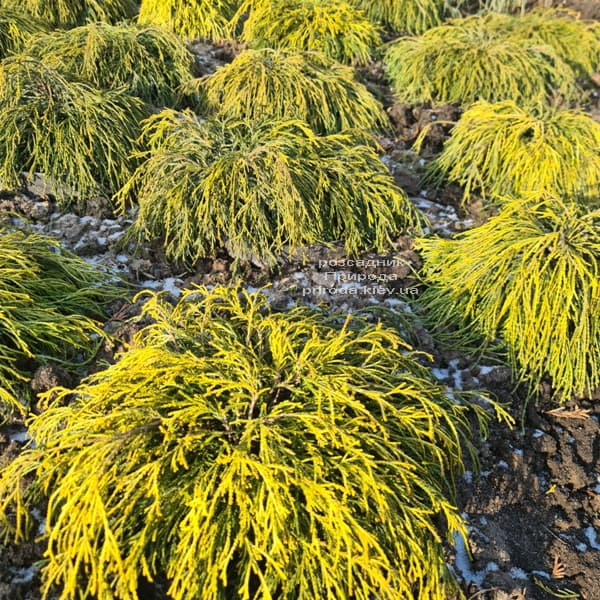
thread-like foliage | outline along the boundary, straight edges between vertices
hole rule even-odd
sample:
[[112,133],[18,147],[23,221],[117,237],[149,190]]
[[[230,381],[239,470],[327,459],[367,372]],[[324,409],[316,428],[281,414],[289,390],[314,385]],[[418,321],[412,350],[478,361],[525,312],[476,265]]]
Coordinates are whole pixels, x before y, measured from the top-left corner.
[[364,85],[357,81],[351,68],[335,63],[321,53],[263,49],[244,51],[229,64],[222,67],[213,74],[195,81],[193,87],[197,96],[204,99],[206,109],[217,115],[254,120],[266,116],[277,118],[287,118],[296,117],[309,123],[316,132],[325,134],[338,132],[350,128],[358,128],[371,131],[384,128],[389,122],[382,106],[367,89]]
[[362,10],[342,0],[248,0],[242,4],[238,14],[249,11],[249,15],[244,25],[241,39],[253,47],[265,47],[304,51],[319,51],[336,61],[343,63],[365,63],[370,59],[371,50],[380,43],[379,31]]
[[215,41],[231,37],[231,21],[238,4],[237,0],[142,0],[137,22],[143,25],[163,27],[188,40],[203,38]]
[[[353,318],[297,307],[283,314],[270,311],[263,296],[225,288],[196,288],[185,292],[177,305],[151,294],[142,312],[154,322],[136,334],[133,345],[115,365],[86,379],[76,390],[54,389],[49,408],[31,423],[30,434],[37,445],[21,454],[0,476],[0,519],[7,532],[22,538],[29,522],[27,507],[41,496],[47,496],[47,563],[43,569],[45,595],[57,583],[61,600],[88,596],[137,600],[138,577],[165,574],[170,584],[168,594],[171,599],[310,600],[370,600],[374,589],[384,598],[445,600],[452,585],[445,566],[437,523],[443,523],[447,532],[464,532],[464,524],[451,499],[453,474],[462,468],[461,442],[470,447],[472,409],[484,429],[491,415],[462,396],[460,403],[449,398],[394,330]],[[21,493],[24,476],[33,476],[34,484]],[[16,523],[7,517],[15,510]]]
[[20,10],[49,23],[55,27],[73,27],[91,22],[104,22],[115,23],[133,17],[137,8],[137,0],[0,0],[0,6]]
[[400,33],[420,34],[430,28],[441,24],[444,17],[447,2],[443,0],[352,0],[353,4],[365,11],[368,17],[389,27],[393,30]]
[[509,100],[499,103],[478,102],[464,112],[441,153],[428,167],[426,182],[438,184],[448,179],[464,186],[464,200],[468,200],[473,189],[494,200],[530,192],[552,192],[558,195],[579,195],[592,201],[600,186],[600,124],[587,114],[576,110],[553,108],[530,110],[522,109],[513,101]]
[[119,91],[101,91],[79,82],[72,82],[34,58],[20,55],[4,59],[0,64],[0,179],[6,189],[20,188],[22,172],[42,172],[53,185],[58,199],[65,205],[76,202],[82,205],[90,195],[112,195],[129,178],[134,164],[130,157],[135,148],[135,141],[139,134],[138,122],[148,114],[142,102]]
[[592,393],[600,384],[600,211],[588,211],[578,203],[564,201],[551,196],[514,200],[503,207],[500,213],[482,226],[464,233],[454,240],[422,239],[417,244],[424,256],[426,280],[432,285],[422,296],[428,322],[434,326],[452,321],[462,323],[463,329],[457,335],[467,340],[474,331],[491,341],[499,337],[506,346],[512,367],[520,380],[530,382],[535,387],[549,376],[557,399],[567,400],[572,396]]
[[20,11],[4,8],[0,6],[0,59],[12,54],[21,52],[26,42],[33,35],[45,31],[46,27],[43,22],[28,15]]
[[26,384],[36,366],[48,362],[72,362],[78,354],[89,355],[95,344],[90,335],[103,335],[97,323],[88,317],[102,315],[106,304],[119,294],[114,285],[106,283],[107,275],[78,257],[61,248],[56,241],[37,234],[19,232],[0,228],[0,414],[2,418],[18,413],[22,414],[26,411],[27,388]]
[[589,76],[600,69],[600,37],[596,34],[594,24],[590,22],[580,19],[579,14],[567,9],[540,9],[527,13],[521,17],[494,14],[487,17],[489,27],[518,39],[529,40],[538,44],[544,44],[552,47],[560,57],[572,66],[577,73]]
[[479,13],[485,13],[489,12],[494,13],[508,13],[512,14],[517,13],[524,15],[528,4],[528,0],[479,0]]
[[418,214],[404,193],[398,188],[380,159],[369,135],[353,130],[320,138],[302,121],[264,119],[256,122],[221,119],[202,121],[192,113],[167,110],[145,121],[143,137],[149,149],[144,155],[146,159],[120,193],[123,208],[127,197],[138,197],[139,211],[131,233],[137,238],[162,237],[167,258],[192,264],[223,246],[239,261],[258,260],[274,265],[277,254],[285,248],[299,248],[308,244],[343,240],[349,254],[373,246],[382,250],[390,243],[392,234],[406,227],[416,227],[419,222]]
[[544,105],[556,91],[569,98],[575,93],[575,73],[551,46],[538,44],[535,40],[517,39],[490,26],[486,18],[475,16],[462,19],[457,19],[429,30],[419,37],[401,38],[388,47],[384,60],[390,81],[398,98],[406,102],[456,103],[467,105],[478,100],[486,100],[492,102],[512,99],[523,105]]
[[34,37],[25,51],[68,77],[78,79],[97,87],[107,89],[122,88],[126,92],[157,106],[172,105],[177,101],[177,88],[193,77],[194,59],[192,54],[177,36],[165,30],[154,28],[143,28],[132,25],[91,24],[66,31],[58,31]]

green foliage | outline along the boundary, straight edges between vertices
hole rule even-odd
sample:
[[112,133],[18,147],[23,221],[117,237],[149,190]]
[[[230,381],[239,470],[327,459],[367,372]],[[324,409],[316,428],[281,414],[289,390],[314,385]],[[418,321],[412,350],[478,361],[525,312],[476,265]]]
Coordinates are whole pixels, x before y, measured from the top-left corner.
[[365,87],[355,79],[353,69],[337,64],[320,53],[310,52],[290,52],[279,50],[263,49],[244,51],[229,64],[220,68],[213,74],[195,81],[195,93],[205,101],[205,108],[218,115],[253,120],[266,116],[277,118],[288,118],[295,117],[307,121],[316,132],[327,134],[354,127],[366,130],[375,130],[385,127],[389,122],[382,106]]
[[237,0],[142,0],[138,20],[139,24],[163,27],[189,40],[204,38],[211,40],[227,39],[231,34],[231,25],[230,21],[234,14],[238,4]]
[[136,147],[135,140],[139,134],[139,121],[148,113],[141,101],[126,95],[121,91],[99,91],[83,83],[71,82],[36,59],[20,55],[4,59],[0,64],[0,179],[4,188],[13,189],[20,187],[22,172],[41,172],[53,183],[57,197],[64,205],[76,200],[82,205],[89,195],[113,194],[129,177],[134,163],[129,157]]
[[72,362],[78,353],[89,354],[94,345],[90,334],[103,335],[95,322],[86,315],[101,316],[105,304],[115,298],[117,292],[114,286],[104,283],[108,277],[98,269],[60,247],[56,241],[36,234],[18,232],[0,228],[0,416],[5,417],[16,412],[23,414],[26,406],[18,399],[27,397],[27,382],[35,366],[48,362]]
[[572,66],[579,73],[589,76],[600,69],[600,37],[596,34],[592,23],[580,19],[578,13],[565,9],[540,9],[525,14],[521,17],[513,17],[505,15],[490,15],[486,18],[490,28],[494,29],[503,34],[509,35],[518,40],[528,40],[533,43],[551,46],[560,57]]
[[380,44],[379,30],[366,16],[364,12],[341,0],[245,0],[237,14],[249,11],[248,19],[244,24],[241,39],[253,47],[265,47],[304,51],[319,51],[334,60],[344,63],[367,63],[370,57],[371,49]]
[[370,135],[354,130],[319,138],[303,121],[265,119],[255,122],[225,119],[203,121],[190,112],[165,111],[145,121],[143,136],[149,150],[143,155],[146,159],[120,193],[122,208],[127,197],[138,197],[139,211],[132,232],[139,240],[149,236],[163,238],[167,258],[192,264],[223,246],[236,260],[247,261],[258,258],[268,264],[275,264],[277,254],[289,245],[292,249],[315,243],[324,243],[342,239],[349,254],[373,246],[382,250],[390,243],[390,235],[404,227],[413,227],[419,224],[418,214],[404,193],[400,190],[379,158]]
[[19,9],[56,27],[72,27],[91,22],[106,22],[115,23],[133,16],[137,8],[137,0],[0,0],[0,7]]
[[434,26],[441,24],[444,16],[446,1],[442,0],[351,0],[355,5],[365,11],[368,17],[389,27],[396,32],[415,34],[419,34]]
[[45,31],[46,27],[41,21],[32,18],[24,13],[10,9],[4,8],[0,7],[0,59],[10,55],[21,51],[29,37],[37,33]]
[[384,61],[388,70],[388,76],[398,97],[405,102],[457,103],[467,105],[478,100],[485,100],[493,102],[511,99],[522,105],[544,105],[557,90],[566,97],[571,97],[575,92],[575,74],[551,46],[541,45],[534,40],[517,39],[490,26],[487,18],[475,16],[470,18],[452,20],[446,24],[429,30],[419,37],[401,38],[389,46]]
[[[462,467],[461,442],[471,449],[471,410],[484,428],[491,415],[462,395],[460,403],[450,399],[395,331],[357,317],[344,319],[300,306],[282,314],[270,311],[263,295],[222,288],[185,291],[177,305],[151,294],[142,312],[154,322],[136,334],[133,345],[115,365],[86,379],[76,390],[54,389],[48,409],[31,423],[30,434],[37,445],[18,456],[0,476],[0,517],[6,533],[21,537],[31,523],[27,508],[41,496],[47,496],[47,562],[43,571],[46,596],[52,584],[59,585],[62,600],[88,596],[136,600],[138,576],[167,575],[173,600],[190,599],[369,600],[374,590],[387,599],[445,600],[452,584],[445,567],[438,525],[442,522],[448,533],[465,531],[459,512],[450,499],[454,472]],[[24,476],[33,476],[34,484],[21,492]]]
[[423,239],[417,243],[424,255],[426,279],[432,286],[421,296],[428,322],[434,326],[454,321],[462,323],[463,330],[457,333],[457,340],[470,338],[473,331],[491,340],[499,337],[506,345],[511,365],[519,378],[536,386],[549,375],[557,398],[567,400],[574,394],[589,394],[600,385],[600,211],[590,212],[576,203],[563,201],[551,196],[541,198],[514,199],[484,225],[460,235],[455,240]]
[[574,110],[554,108],[527,110],[519,107],[515,102],[509,100],[494,104],[479,101],[464,112],[439,156],[429,165],[426,181],[436,183],[449,180],[464,186],[464,200],[468,199],[473,189],[478,189],[486,196],[496,200],[529,192],[553,192],[558,195],[571,195],[594,196],[600,187],[600,124],[587,114]]
[[480,12],[505,13],[514,13],[518,12],[523,15],[525,13],[529,0],[479,0],[479,4]]
[[26,52],[68,77],[84,81],[96,87],[108,89],[122,88],[127,93],[141,98],[147,102],[160,106],[174,104],[177,98],[176,90],[183,83],[191,79],[194,62],[193,56],[182,41],[172,33],[156,28],[142,28],[132,25],[90,24],[67,31],[57,31],[44,35],[36,36],[27,47]]

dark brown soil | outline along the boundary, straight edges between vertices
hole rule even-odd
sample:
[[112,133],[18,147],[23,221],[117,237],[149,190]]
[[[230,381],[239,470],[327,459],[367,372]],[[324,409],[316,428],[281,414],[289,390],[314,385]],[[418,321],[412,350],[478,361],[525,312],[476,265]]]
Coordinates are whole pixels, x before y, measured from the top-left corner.
[[[480,449],[481,475],[470,482],[464,481],[460,489],[460,503],[470,521],[469,546],[473,556],[472,571],[481,572],[494,562],[498,570],[490,570],[479,586],[465,585],[469,595],[484,589],[491,590],[476,597],[491,600],[503,597],[499,594],[526,590],[526,598],[544,600],[552,597],[552,592],[542,590],[543,585],[556,594],[571,590],[584,600],[600,599],[600,542],[592,531],[600,532],[600,462],[600,408],[593,404],[582,404],[583,408],[573,405],[564,408],[561,414],[532,408],[524,424],[525,431],[494,428],[488,441]],[[522,400],[514,403],[515,412],[519,410]]]

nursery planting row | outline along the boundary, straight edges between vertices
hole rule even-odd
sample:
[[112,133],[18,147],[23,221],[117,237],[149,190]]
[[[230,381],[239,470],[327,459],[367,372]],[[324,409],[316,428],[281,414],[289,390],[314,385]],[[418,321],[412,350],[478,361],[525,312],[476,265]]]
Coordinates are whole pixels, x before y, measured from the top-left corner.
[[[533,404],[546,385],[555,405],[592,396],[600,386],[600,125],[591,113],[594,75],[600,70],[600,25],[567,9],[533,9],[520,2],[470,4],[443,0],[190,0],[62,0],[0,0],[0,186],[3,196],[22,194],[32,180],[41,176],[58,211],[87,215],[102,198],[116,215],[131,215],[131,224],[118,244],[132,254],[152,244],[177,269],[191,274],[204,259],[226,254],[236,273],[253,264],[273,273],[292,255],[306,257],[310,246],[340,244],[351,261],[365,252],[392,253],[399,235],[409,236],[422,261],[419,293],[400,316],[372,309],[353,315],[316,306],[274,308],[263,293],[233,287],[190,286],[178,299],[144,290],[66,249],[9,214],[0,215],[0,413],[3,423],[25,423],[30,441],[17,457],[0,467],[0,529],[7,544],[36,536],[35,511],[45,511],[41,593],[44,598],[139,598],[142,579],[172,599],[387,599],[444,600],[462,594],[445,557],[444,542],[467,534],[455,496],[456,475],[477,462],[477,442],[494,420],[513,421],[506,409],[486,393],[451,393],[432,376],[430,355],[408,344],[411,328],[425,327],[439,345],[493,355],[507,365]],[[440,152],[426,156],[424,187],[460,186],[460,209],[480,200],[487,220],[450,240],[430,234],[430,223],[380,160],[394,127],[384,106],[391,100],[407,104],[454,105],[461,112]],[[213,72],[202,73],[193,42],[236,41],[235,56]],[[34,395],[29,382],[39,365],[60,365],[80,383]],[[104,325],[124,300],[138,305],[131,340],[118,340]],[[380,60],[388,88],[383,98],[356,73]],[[97,361],[97,350],[122,344],[115,361]],[[420,131],[414,150],[425,149],[432,123]]]

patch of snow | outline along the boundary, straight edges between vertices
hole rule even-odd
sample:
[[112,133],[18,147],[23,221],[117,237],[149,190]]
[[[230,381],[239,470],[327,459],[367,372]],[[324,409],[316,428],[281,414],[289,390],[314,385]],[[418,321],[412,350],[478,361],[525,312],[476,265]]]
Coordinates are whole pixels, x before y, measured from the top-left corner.
[[46,519],[41,513],[38,509],[34,508],[30,512],[34,519],[38,522],[38,526],[36,534],[38,536],[43,536],[46,532]]
[[510,574],[514,579],[527,580],[528,576],[526,572],[522,569],[517,567],[512,567],[510,570]]
[[590,547],[596,550],[600,550],[600,543],[598,543],[597,532],[594,527],[590,525],[584,531],[589,543]]
[[431,373],[434,377],[440,381],[444,381],[445,380],[449,377],[449,373],[448,369],[436,368],[431,368]]
[[460,371],[455,371],[453,374],[454,386],[456,390],[462,391],[463,389],[462,375],[462,371],[458,370]]
[[463,478],[467,484],[471,484],[473,479],[473,475],[472,471],[466,470],[463,474]]
[[30,437],[27,430],[20,430],[9,433],[9,439],[12,441],[16,441],[20,443],[24,443],[30,440]]
[[162,287],[162,282],[158,280],[146,280],[140,283],[140,287],[145,288],[153,289],[157,289]]
[[181,289],[175,284],[180,283],[184,283],[180,279],[171,277],[164,279],[162,287],[164,291],[168,292],[176,298],[181,295]]
[[477,587],[481,587],[486,576],[489,572],[498,571],[500,567],[494,562],[489,562],[484,569],[475,572],[472,568],[467,549],[463,537],[457,532],[453,533],[454,546],[456,554],[454,566],[465,583],[469,584],[474,583]]
[[588,546],[584,543],[581,542],[576,545],[576,548],[579,552],[583,552],[587,551]]
[[27,583],[32,581],[35,575],[37,570],[34,566],[29,567],[16,569],[14,570],[15,576],[11,579],[13,584]]
[[546,579],[550,580],[551,578],[550,574],[549,574],[546,572],[539,570],[534,570],[530,572],[532,573],[530,574],[535,575],[543,577]]
[[531,437],[538,438],[544,435],[544,432],[539,429],[535,429]]
[[494,371],[497,367],[495,366],[478,365],[479,369],[480,375],[486,375]]

